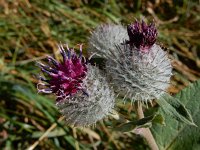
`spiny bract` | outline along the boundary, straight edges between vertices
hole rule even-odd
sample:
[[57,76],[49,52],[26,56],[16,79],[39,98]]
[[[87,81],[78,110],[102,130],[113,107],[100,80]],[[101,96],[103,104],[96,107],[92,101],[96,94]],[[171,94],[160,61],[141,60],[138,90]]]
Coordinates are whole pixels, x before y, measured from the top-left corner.
[[144,53],[135,49],[129,50],[131,49],[129,45],[123,45],[116,47],[116,51],[120,54],[120,59],[113,58],[108,60],[107,59],[106,68],[108,75],[111,79],[116,90],[122,94],[127,98],[129,98],[133,101],[140,101],[145,103],[153,99],[159,98],[165,91],[169,86],[172,68],[169,60],[167,56],[167,53],[162,50],[159,45],[154,44],[150,49],[148,53]]

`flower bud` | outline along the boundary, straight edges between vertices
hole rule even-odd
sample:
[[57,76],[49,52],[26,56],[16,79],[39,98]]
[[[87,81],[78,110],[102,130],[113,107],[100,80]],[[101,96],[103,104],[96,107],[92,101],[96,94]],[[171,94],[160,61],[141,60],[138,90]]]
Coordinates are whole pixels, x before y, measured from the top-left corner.
[[89,52],[95,52],[101,56],[101,57],[108,58],[113,56],[111,55],[117,55],[119,54],[115,53],[115,45],[117,44],[124,43],[122,42],[129,38],[125,28],[121,25],[109,24],[105,24],[107,25],[102,25],[96,28],[92,33],[89,39]]

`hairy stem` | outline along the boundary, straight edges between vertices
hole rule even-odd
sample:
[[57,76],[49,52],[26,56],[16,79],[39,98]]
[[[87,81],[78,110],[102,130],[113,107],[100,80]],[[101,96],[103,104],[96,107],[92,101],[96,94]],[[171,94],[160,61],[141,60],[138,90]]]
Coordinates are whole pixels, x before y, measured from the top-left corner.
[[[151,149],[152,150],[159,150],[159,149],[153,136],[149,128],[142,128],[140,132],[140,135],[145,138],[146,141]],[[137,102],[135,102],[135,108],[136,114],[138,119],[140,119],[144,118],[144,114],[142,108],[142,104]]]

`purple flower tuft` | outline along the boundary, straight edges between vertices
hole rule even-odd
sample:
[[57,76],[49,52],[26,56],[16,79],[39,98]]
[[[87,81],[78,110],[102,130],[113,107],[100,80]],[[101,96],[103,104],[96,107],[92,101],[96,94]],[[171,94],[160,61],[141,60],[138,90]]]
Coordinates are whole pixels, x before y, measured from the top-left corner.
[[63,58],[63,61],[61,62],[56,61],[55,59],[50,56],[47,57],[49,64],[47,65],[41,64],[43,63],[38,63],[38,65],[41,69],[47,79],[41,76],[40,75],[40,80],[44,82],[38,83],[38,90],[39,92],[48,93],[54,93],[57,97],[57,101],[59,101],[63,99],[65,99],[75,94],[79,91],[85,92],[83,88],[82,87],[83,80],[86,76],[87,72],[87,67],[85,59],[82,59],[82,45],[80,45],[80,52],[79,56],[75,53],[73,49],[68,48],[68,45],[66,45],[67,50],[67,54],[65,51],[62,45],[60,45],[59,48],[61,54]]
[[133,23],[127,26],[127,30],[129,38],[129,41],[127,41],[128,45],[129,43],[131,47],[135,47],[140,51],[146,53],[147,53],[156,41],[157,35],[157,30],[154,23],[152,23],[149,25],[147,25],[144,21],[140,22],[139,21],[135,21],[135,23]]

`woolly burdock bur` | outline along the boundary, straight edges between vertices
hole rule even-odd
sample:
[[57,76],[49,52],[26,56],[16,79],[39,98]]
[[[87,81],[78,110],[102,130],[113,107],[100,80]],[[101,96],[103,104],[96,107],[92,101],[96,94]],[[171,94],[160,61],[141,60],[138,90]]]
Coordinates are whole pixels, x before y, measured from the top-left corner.
[[[155,43],[157,34],[157,32],[154,25],[146,25],[144,22],[140,23],[136,21],[135,24],[131,24],[128,28],[129,40],[128,40],[122,44],[118,44],[115,49],[115,53],[117,53],[117,55],[114,55],[107,60],[106,64],[106,68],[107,72],[116,91],[123,95],[124,95],[124,99],[127,98],[131,99],[133,103],[133,101],[139,101],[145,103],[150,102],[154,99],[158,99],[162,95],[163,95],[170,84],[170,80],[171,74],[172,69],[171,64],[166,52],[162,50],[160,46]],[[118,55],[121,57],[114,57]]]
[[94,52],[101,56],[101,57],[108,58],[112,56],[115,51],[115,45],[121,43],[126,39],[128,38],[128,35],[125,28],[121,25],[109,24],[105,24],[97,27],[92,33],[89,39],[89,52]]
[[80,53],[78,56],[73,49],[69,49],[66,44],[67,52],[66,53],[62,44],[58,47],[63,58],[63,62],[58,62],[53,58],[49,56],[47,59],[49,60],[49,64],[45,65],[41,63],[38,63],[43,73],[46,78],[40,76],[41,81],[38,85],[38,91],[45,93],[52,93],[56,95],[56,104],[61,113],[65,116],[67,124],[74,126],[88,126],[94,124],[99,120],[103,118],[111,112],[114,105],[114,94],[107,83],[105,79],[101,74],[99,70],[95,67],[90,65],[82,55],[82,45],[80,45]]

